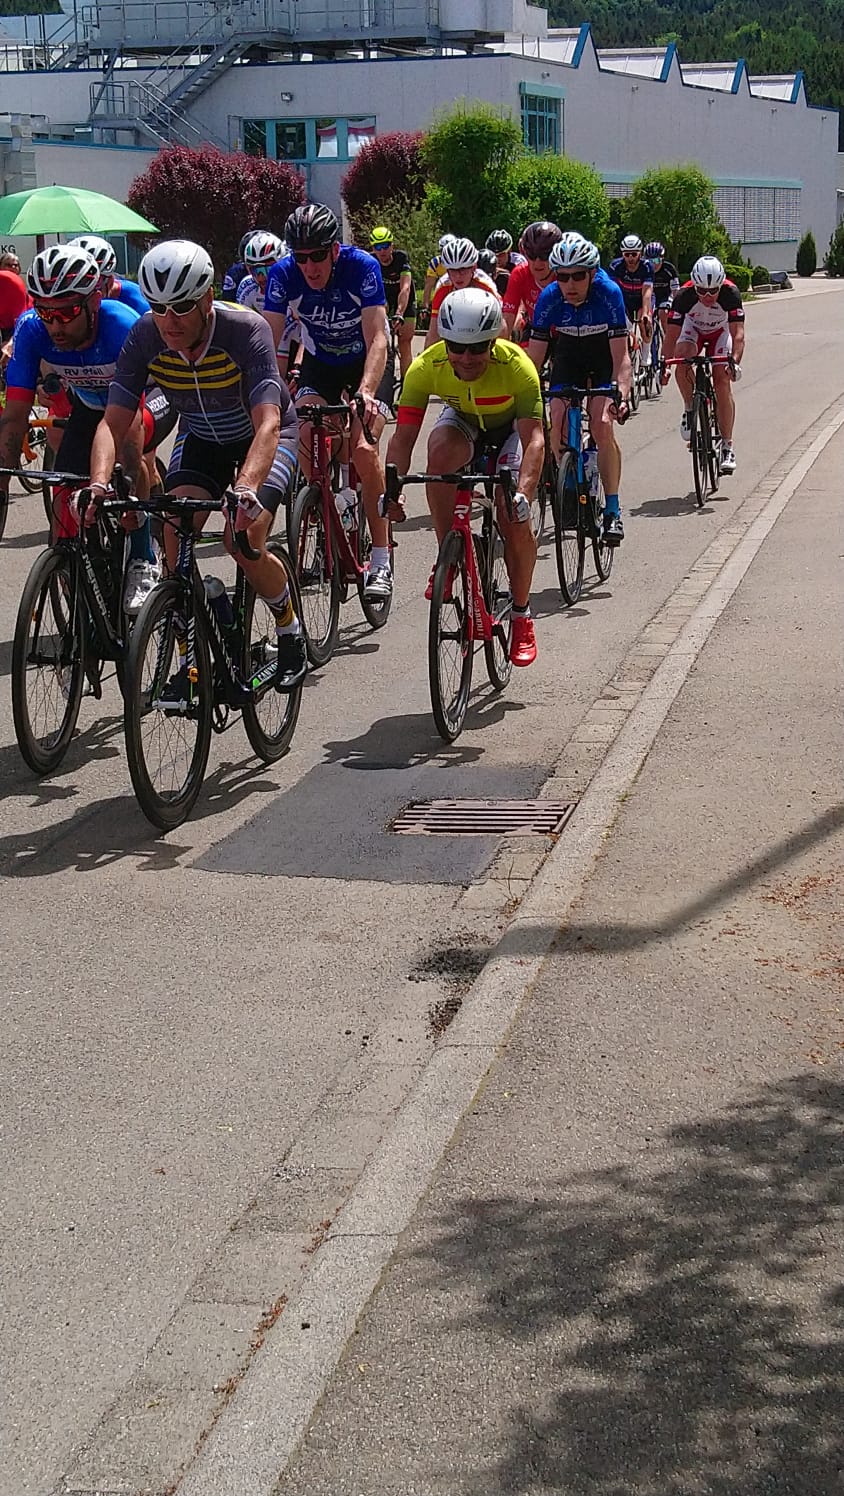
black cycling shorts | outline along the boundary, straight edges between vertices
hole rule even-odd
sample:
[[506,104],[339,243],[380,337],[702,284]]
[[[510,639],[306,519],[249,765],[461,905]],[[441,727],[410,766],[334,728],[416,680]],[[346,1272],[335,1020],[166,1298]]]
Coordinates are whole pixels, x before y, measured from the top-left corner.
[[67,419],[56,456],[56,470],[76,474],[87,479],[90,473],[91,449],[95,433],[104,413],[103,409],[97,409],[87,406],[74,397],[70,414]]
[[[303,355],[300,367],[300,379],[296,401],[306,401],[309,395],[317,395],[329,405],[339,404],[358,391],[365,365],[365,357],[343,365],[330,364],[320,360],[306,350]],[[385,370],[374,397],[382,405],[382,413],[388,417],[391,413],[395,382],[393,362],[388,348]]]
[[[612,356],[608,338],[558,340],[554,352],[549,381],[549,393],[553,395],[561,386],[585,387],[589,382],[596,385],[610,385],[614,380]],[[574,346],[563,346],[569,340]],[[593,348],[588,346],[593,342],[598,345]]]
[[[220,444],[204,440],[189,432],[180,433],[174,446],[165,482],[165,490],[171,493],[176,487],[189,486],[200,488],[214,499],[220,499],[231,486],[252,444],[252,437],[246,437],[238,441]],[[264,509],[275,515],[289,487],[296,469],[297,457],[288,444],[283,442],[278,446],[270,472],[258,493],[259,501]]]

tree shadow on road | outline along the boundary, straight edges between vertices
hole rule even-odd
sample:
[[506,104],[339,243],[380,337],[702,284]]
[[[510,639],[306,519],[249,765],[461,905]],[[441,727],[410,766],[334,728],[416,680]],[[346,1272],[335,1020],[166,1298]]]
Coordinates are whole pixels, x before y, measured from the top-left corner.
[[451,1334],[472,1338],[501,1373],[485,1398],[501,1396],[508,1411],[494,1461],[450,1488],[471,1496],[781,1496],[831,1496],[840,1489],[844,1464],[844,1298],[836,1271],[844,1228],[844,1086],[807,1074],[765,1086],[717,1116],[675,1127],[661,1139],[647,1140],[637,1163],[542,1181],[541,1195],[467,1197],[433,1220],[433,1240],[414,1254],[423,1279],[419,1292],[436,1304],[467,1305],[445,1321]]

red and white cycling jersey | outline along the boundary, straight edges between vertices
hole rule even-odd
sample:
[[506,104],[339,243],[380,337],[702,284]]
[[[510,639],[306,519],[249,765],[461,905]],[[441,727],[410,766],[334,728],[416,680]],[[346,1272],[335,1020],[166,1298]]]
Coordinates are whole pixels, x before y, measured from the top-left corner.
[[713,343],[718,339],[729,335],[730,324],[744,321],[745,316],[741,296],[736,286],[729,280],[725,280],[716,299],[712,301],[704,301],[699,298],[691,281],[683,285],[675,296],[668,317],[669,324],[680,325],[679,342]]

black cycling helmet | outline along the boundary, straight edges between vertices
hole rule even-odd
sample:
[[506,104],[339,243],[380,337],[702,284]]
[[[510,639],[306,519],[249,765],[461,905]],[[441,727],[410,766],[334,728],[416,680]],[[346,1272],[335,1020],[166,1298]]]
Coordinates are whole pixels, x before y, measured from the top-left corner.
[[316,203],[307,203],[296,208],[287,219],[284,232],[284,239],[291,251],[329,247],[340,240],[340,227],[336,216],[327,205]]
[[478,253],[478,268],[494,278],[498,268],[496,256],[494,252],[488,248],[483,248]]
[[498,229],[491,232],[487,238],[485,248],[496,254],[503,253],[512,249],[513,241],[512,237],[506,229]]
[[562,231],[557,225],[549,221],[536,221],[526,227],[522,234],[520,242],[520,250],[529,259],[547,259],[553,246],[562,240]]

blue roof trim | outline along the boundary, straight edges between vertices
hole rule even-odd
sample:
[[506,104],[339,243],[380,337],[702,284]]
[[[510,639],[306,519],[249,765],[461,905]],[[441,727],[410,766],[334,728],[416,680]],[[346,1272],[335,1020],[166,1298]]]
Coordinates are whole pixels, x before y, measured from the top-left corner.
[[805,91],[805,79],[803,70],[798,70],[795,76],[791,97],[791,103],[797,103],[802,88]]
[[588,22],[584,22],[581,26],[579,35],[577,40],[572,58],[572,64],[575,68],[579,67],[582,56],[588,41],[592,41],[594,50],[594,42],[592,38],[591,26]]
[[747,81],[747,88],[749,93],[749,78],[747,66],[744,58],[741,58],[737,61],[731,89],[731,93],[735,95],[739,92],[743,74]]
[[677,58],[677,44],[672,41],[667,44],[666,51],[660,76],[659,81],[663,82],[667,82],[669,78],[672,66]]

